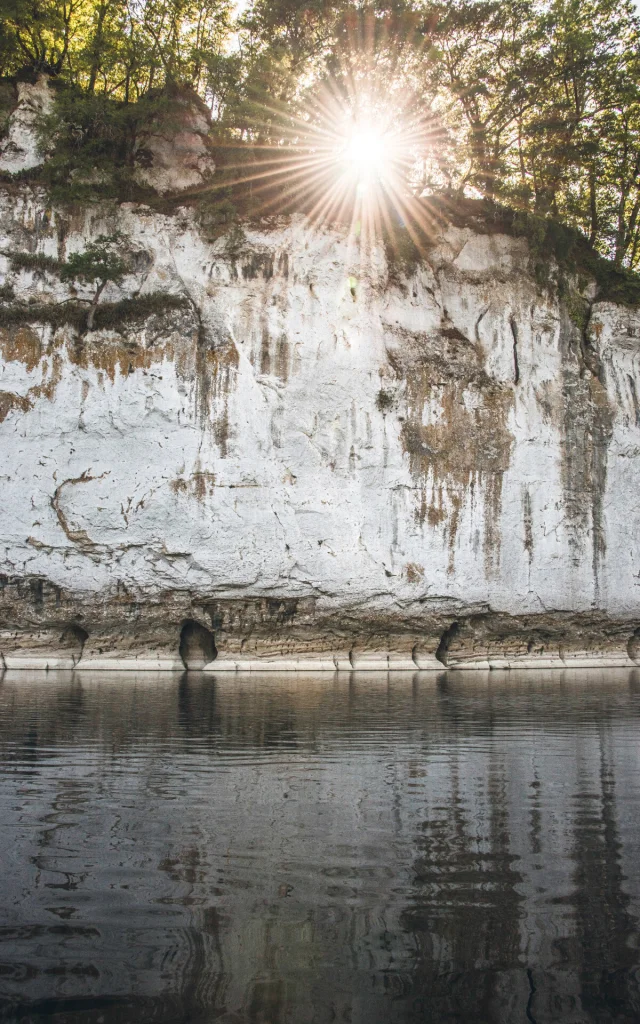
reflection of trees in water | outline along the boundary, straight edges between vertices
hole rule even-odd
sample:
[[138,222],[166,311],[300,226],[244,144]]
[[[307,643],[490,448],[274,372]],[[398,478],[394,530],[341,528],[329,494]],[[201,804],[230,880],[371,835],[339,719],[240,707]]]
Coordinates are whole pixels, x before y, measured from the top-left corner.
[[[190,674],[179,681],[79,683],[0,687],[0,745],[54,783],[40,809],[38,840],[23,840],[40,875],[39,891],[25,873],[26,909],[42,930],[22,944],[33,997],[23,1016],[53,1005],[46,992],[60,991],[59,1011],[75,1024],[145,1021],[241,1021],[268,1022],[348,1020],[369,1024],[453,1019],[489,1024],[517,1021],[565,1021],[573,1006],[572,1024],[640,1019],[640,1007],[631,974],[638,958],[630,943],[638,934],[623,887],[620,832],[615,799],[613,726],[637,722],[636,678],[629,690],[505,684],[475,685],[450,676],[395,684],[357,678],[275,686],[271,681],[235,682]],[[572,915],[555,948],[565,963],[550,972],[527,944],[530,902],[538,881],[531,865],[555,857],[558,847],[545,830],[545,812],[558,804],[543,757],[529,760],[533,729],[543,750],[550,736],[571,766],[577,737],[586,737],[580,801],[567,804],[568,856],[575,868],[575,888],[561,895]],[[54,758],[71,763],[78,753],[89,752],[93,778],[66,777]],[[306,775],[315,764],[331,780],[319,801]],[[282,808],[295,797],[294,780],[304,795],[289,818]],[[91,935],[72,931],[93,915],[96,922]],[[594,723],[599,721],[599,756],[593,761]],[[129,876],[124,897],[109,886]],[[107,855],[100,847],[112,837],[116,847]],[[110,916],[116,899],[121,899],[121,915]],[[305,831],[310,842],[292,848]]]
[[522,898],[516,888],[521,879],[510,845],[509,813],[506,768],[497,750],[489,750],[486,780],[476,779],[476,787],[487,786],[480,798],[487,806],[470,802],[461,791],[460,778],[472,766],[455,751],[451,753],[445,786],[434,787],[429,813],[415,842],[419,853],[414,863],[414,889],[410,903],[401,916],[402,926],[416,938],[416,955],[408,998],[413,1007],[421,1006],[426,1019],[488,1022],[505,1020],[501,981],[507,990],[514,988],[505,973],[520,962],[520,913]]
[[[181,891],[180,904],[186,908],[191,923],[176,930],[172,938],[175,952],[180,951],[180,969],[172,975],[172,987],[179,1001],[183,1021],[196,1020],[206,1010],[219,1009],[221,991],[224,981],[224,962],[220,912],[217,906],[201,906],[204,891],[211,890],[213,866],[206,858],[206,836],[202,836],[200,846],[193,843],[180,851],[178,856],[162,861],[158,866]],[[210,898],[215,899],[215,893],[210,891]]]
[[[252,749],[263,750],[283,746],[294,750],[298,745],[297,733],[298,719],[294,709],[270,700],[259,701],[259,709],[253,708],[252,714],[247,715],[247,708],[241,704],[231,707],[223,701],[221,711],[217,712],[217,699],[218,685],[211,676],[201,679],[195,673],[183,673],[178,688],[178,720],[183,731],[189,737],[215,738],[223,741],[231,739]],[[309,741],[308,734],[305,738],[308,749]]]
[[[49,673],[45,683],[32,678],[25,687],[24,673],[8,672],[0,689],[0,748],[9,740],[20,740],[27,729],[37,729],[39,747],[99,740],[117,751],[144,738],[170,738],[174,743],[181,735],[201,739],[213,736],[255,749],[268,745],[304,743],[305,749],[313,749],[319,740],[359,747],[359,736],[385,730],[391,721],[413,738],[417,732],[433,743],[460,738],[500,726],[517,725],[524,715],[534,714],[538,725],[561,730],[594,711],[627,721],[640,718],[640,701],[610,707],[624,680],[625,692],[640,693],[640,672],[590,673],[589,687],[583,687],[578,673],[486,673],[446,673],[390,679],[357,673],[334,675],[280,677],[253,675],[252,679],[200,673],[183,674],[176,688],[176,677],[146,673]],[[178,716],[176,724],[176,692],[178,696]]]
[[15,687],[3,685],[0,676],[0,755],[5,764],[19,762],[21,774],[30,775],[39,763],[48,760],[53,746],[57,744],[61,730],[66,735],[82,730],[85,723],[85,701],[82,687],[72,680],[62,690],[56,686],[51,687],[49,693],[42,693],[41,687],[30,693],[31,685],[27,684],[26,693]]
[[[509,768],[492,744],[489,754],[486,792],[481,799],[489,813],[490,827],[486,836],[461,794],[459,782],[469,769],[456,755],[448,767],[448,794],[440,788],[415,843],[420,852],[414,863],[414,893],[402,916],[402,925],[415,935],[417,952],[409,999],[424,1010],[427,1019],[501,1022],[512,1019],[606,1023],[640,1020],[640,991],[638,983],[638,922],[629,911],[629,896],[625,893],[615,792],[616,777],[611,722],[597,725],[598,763],[594,764],[593,733],[577,724],[576,735],[565,731],[566,756],[574,744],[584,744],[583,761],[578,760],[577,791],[572,793],[571,816],[563,825],[572,838],[570,855],[574,866],[574,889],[564,897],[575,932],[556,939],[557,964],[530,965],[525,958],[522,928],[527,928],[525,900],[518,890],[523,882],[522,870],[510,850],[515,832],[513,797],[508,791]],[[554,858],[554,850],[541,832],[540,782],[534,770],[531,786],[528,842],[531,855],[539,862]],[[632,693],[638,679],[631,679]]]
[[575,892],[573,898],[578,949],[576,958],[581,965],[581,1007],[588,1019],[598,1021],[640,1021],[640,993],[637,974],[638,952],[633,943],[637,939],[638,923],[629,912],[629,897],[624,891],[614,772],[611,731],[600,723],[597,732],[599,751],[599,772],[594,774],[592,764],[580,763],[580,790],[574,823]]

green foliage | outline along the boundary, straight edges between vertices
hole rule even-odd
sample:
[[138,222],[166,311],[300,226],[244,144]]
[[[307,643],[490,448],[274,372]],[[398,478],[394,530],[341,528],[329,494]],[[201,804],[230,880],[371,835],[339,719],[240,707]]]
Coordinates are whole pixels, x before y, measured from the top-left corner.
[[[16,101],[15,90],[12,83],[0,80],[0,139],[5,131],[8,123],[9,117],[15,105]],[[2,44],[2,30],[0,27],[0,49]]]
[[64,204],[84,203],[111,198],[123,201],[154,201],[154,190],[136,182],[135,169],[150,165],[149,138],[157,133],[168,139],[184,130],[195,109],[200,108],[207,119],[210,113],[196,94],[189,90],[172,85],[144,97],[136,103],[126,103],[103,94],[86,93],[77,87],[55,81],[55,101],[52,111],[38,120],[39,148],[48,156],[37,176],[46,184],[52,202]]
[[117,330],[124,326],[142,322],[154,315],[161,315],[171,310],[178,310],[188,308],[190,304],[186,297],[178,295],[173,295],[162,292],[155,292],[114,303],[104,303],[97,308],[95,318],[95,327],[99,329],[113,329]]
[[[76,301],[60,303],[18,303],[13,301],[13,293],[7,289],[6,293],[0,290],[0,326],[6,326],[35,323],[48,324],[55,327],[70,325],[80,331],[88,327],[88,311],[86,305]],[[153,315],[160,315],[170,310],[184,309],[190,305],[185,297],[156,292],[115,303],[103,303],[95,312],[95,328],[119,330],[129,325],[142,322]]]
[[583,334],[587,326],[589,318],[589,303],[577,292],[573,289],[569,289],[564,296],[565,305],[570,319],[582,334]]
[[215,56],[222,53],[229,33],[231,4],[228,0],[148,0],[140,5],[126,0],[3,0],[0,34],[0,76],[41,70],[63,77],[89,93],[99,92],[131,103],[168,83],[179,83],[204,90],[207,85],[210,64]]
[[419,241],[403,226],[396,226],[391,230],[385,226],[384,237],[384,244],[388,270],[390,278],[398,283],[412,275],[422,261],[428,244],[426,237],[422,237]]
[[122,179],[129,177],[127,170],[132,164],[131,144],[127,110],[104,95],[83,94],[75,88],[62,86],[56,89],[56,100],[52,114],[42,117],[39,127],[40,149],[48,155],[42,172],[54,202],[86,201],[94,198],[97,188],[104,198],[115,197],[121,190]]
[[240,225],[234,224],[225,237],[225,253],[227,257],[232,260],[237,259],[241,256],[246,244],[246,236],[244,231]]
[[120,231],[109,235],[99,235],[94,242],[89,242],[82,253],[73,253],[64,264],[60,265],[60,277],[64,282],[77,280],[92,284],[97,283],[103,287],[110,282],[119,284],[130,270],[130,261],[125,257],[127,238]]
[[[0,134],[15,98],[16,79],[32,79],[42,70],[52,74],[57,96],[53,112],[41,121],[41,144],[49,155],[42,170],[23,177],[44,180],[55,202],[85,202],[98,198],[154,201],[153,192],[136,184],[135,170],[151,158],[147,142],[152,133],[181,131],[179,95],[199,95],[213,114],[217,163],[216,188],[197,198],[201,230],[214,239],[238,217],[268,210],[311,209],[317,197],[304,192],[288,161],[313,160],[312,129],[322,129],[328,109],[356,113],[364,97],[375,112],[385,108],[410,129],[415,149],[405,169],[405,194],[417,199],[442,192],[451,198],[451,207],[470,195],[514,211],[509,230],[527,234],[539,282],[546,283],[550,250],[562,265],[591,260],[610,293],[633,295],[635,284],[624,272],[640,265],[640,23],[632,0],[430,0],[249,0],[234,17],[232,0],[65,0],[3,0],[0,46]],[[390,266],[404,273],[417,262],[412,240],[395,231],[386,239]],[[617,271],[608,273],[564,229],[576,229]]]
[[41,171],[52,201],[66,204],[108,198],[130,199],[141,198],[145,193],[134,181],[136,150],[158,113],[159,101],[148,100],[137,104],[127,104],[114,100],[103,94],[84,93],[78,88],[60,83],[57,87],[54,107],[51,113],[41,118],[39,126],[40,148],[49,155]]
[[102,292],[108,283],[119,284],[132,269],[130,256],[128,252],[128,238],[118,231],[110,235],[99,235],[94,242],[89,242],[82,253],[73,253],[60,268],[60,278],[64,281],[80,281],[90,284],[96,284],[96,289],[90,307],[87,320],[89,330],[93,329],[95,318],[96,308]]
[[238,209],[231,197],[231,191],[228,187],[207,192],[197,201],[196,214],[200,230],[206,238],[212,241],[229,231],[230,225],[234,225],[238,215]]
[[87,307],[76,302],[60,303],[32,303],[11,302],[0,305],[0,326],[9,326],[36,323],[47,324],[56,327],[61,327],[68,324],[74,326],[79,329],[85,325],[87,316]]
[[3,254],[9,257],[11,265],[13,269],[29,269],[43,272],[46,271],[53,273],[57,273],[61,267],[60,261],[55,258],[39,253],[10,253],[5,251]]
[[432,222],[446,219],[462,227],[473,226],[482,231],[499,232],[527,239],[532,268],[541,287],[547,287],[554,283],[550,277],[554,264],[558,267],[560,279],[557,283],[562,291],[565,287],[567,278],[583,277],[595,279],[598,300],[640,305],[640,275],[603,257],[593,248],[580,230],[556,220],[506,206],[491,200],[475,200],[434,196],[424,201],[428,220]]
[[[96,316],[96,310],[101,294],[108,283],[120,284],[126,275],[133,270],[131,247],[129,237],[118,231],[109,235],[101,235],[87,244],[83,252],[73,252],[65,262],[39,253],[3,253],[9,256],[13,269],[30,269],[56,273],[61,281],[72,282],[77,281],[96,286],[87,316],[87,327],[92,330]],[[51,311],[47,305],[45,311],[48,315],[57,316]]]

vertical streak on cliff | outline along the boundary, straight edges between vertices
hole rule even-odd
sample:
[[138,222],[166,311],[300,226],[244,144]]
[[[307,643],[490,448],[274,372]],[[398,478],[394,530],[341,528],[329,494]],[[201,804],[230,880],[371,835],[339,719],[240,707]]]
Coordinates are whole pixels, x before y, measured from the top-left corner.
[[514,374],[514,384],[518,385],[520,381],[520,372],[518,350],[518,331],[517,324],[515,317],[511,316],[510,321],[510,326],[513,339],[513,352]]
[[501,541],[500,522],[502,503],[503,472],[495,472],[488,477],[485,486],[484,544],[484,555],[485,571],[488,578],[496,575],[499,569]]
[[[435,525],[446,518],[445,533],[450,552],[448,572],[453,574],[457,534],[466,500],[472,500],[477,486],[484,498],[483,545],[485,566],[488,577],[496,574],[500,563],[500,525],[503,474],[509,466],[514,439],[507,425],[514,398],[513,387],[497,380],[487,373],[480,348],[444,321],[439,333],[426,335],[403,332],[406,355],[403,362],[391,360],[396,373],[404,378],[407,416],[402,425],[401,438],[413,477],[420,486],[421,500],[415,516],[419,524]],[[432,496],[429,503],[425,494],[429,488]]]
[[198,334],[195,359],[196,414],[201,427],[210,426],[222,459],[227,457],[230,432],[229,415],[229,393],[235,385],[239,360],[237,351],[232,339],[228,337],[222,339],[217,343],[211,339],[198,309],[194,304],[198,321]]
[[528,487],[523,494],[523,511],[524,533],[524,547],[528,557],[529,569],[530,571],[533,558],[534,547],[533,532],[533,517],[531,497]]
[[561,328],[560,347],[562,357],[562,407],[563,411],[562,476],[568,521],[569,545],[574,566],[580,564],[585,534],[591,529],[592,547],[592,569],[594,584],[594,604],[600,601],[599,583],[600,562],[606,551],[603,511],[603,504],[606,485],[608,448],[612,435],[613,417],[606,390],[603,383],[604,369],[592,348],[585,357],[585,341],[578,337],[578,329],[565,317]]

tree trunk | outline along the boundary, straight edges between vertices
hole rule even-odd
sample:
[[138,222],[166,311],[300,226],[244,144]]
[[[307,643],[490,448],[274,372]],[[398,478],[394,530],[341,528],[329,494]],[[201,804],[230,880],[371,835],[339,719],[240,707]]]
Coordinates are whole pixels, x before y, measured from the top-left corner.
[[87,330],[92,331],[94,327],[95,314],[101,294],[107,282],[103,281],[98,285],[90,306],[87,318]]
[[615,238],[614,264],[617,268],[621,266],[624,258],[626,248],[625,244],[626,228],[625,218],[627,194],[627,190],[621,185],[621,192],[618,205],[617,222],[617,228]]
[[88,93],[94,93],[97,76],[100,66],[102,56],[103,36],[103,26],[107,8],[103,3],[98,9],[98,18],[91,49],[92,54],[91,58],[90,77],[88,87]]
[[589,190],[590,212],[590,233],[589,240],[592,247],[595,243],[597,238],[598,230],[597,199],[595,167],[592,165],[589,170]]

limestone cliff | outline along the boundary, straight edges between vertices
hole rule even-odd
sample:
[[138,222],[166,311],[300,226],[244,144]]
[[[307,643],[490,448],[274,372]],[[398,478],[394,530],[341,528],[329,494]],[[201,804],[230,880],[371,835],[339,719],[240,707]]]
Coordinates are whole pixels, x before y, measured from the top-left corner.
[[[640,311],[598,300],[596,282],[577,275],[560,298],[551,259],[547,284],[535,280],[525,239],[444,223],[422,263],[402,267],[390,260],[383,246],[364,251],[341,230],[312,228],[300,217],[255,224],[210,241],[187,206],[168,216],[141,205],[100,204],[79,212],[51,209],[37,187],[10,185],[0,195],[0,449],[2,572],[0,649],[6,665],[81,664],[96,667],[129,658],[140,666],[199,664],[262,666],[270,659],[319,667],[580,664],[585,657],[630,665],[640,651],[640,591],[638,477],[640,453]],[[91,290],[63,283],[52,267],[99,236],[119,231],[129,238],[135,260],[121,286],[107,285],[92,332],[76,312]],[[14,255],[37,253],[53,259],[19,265]]]

